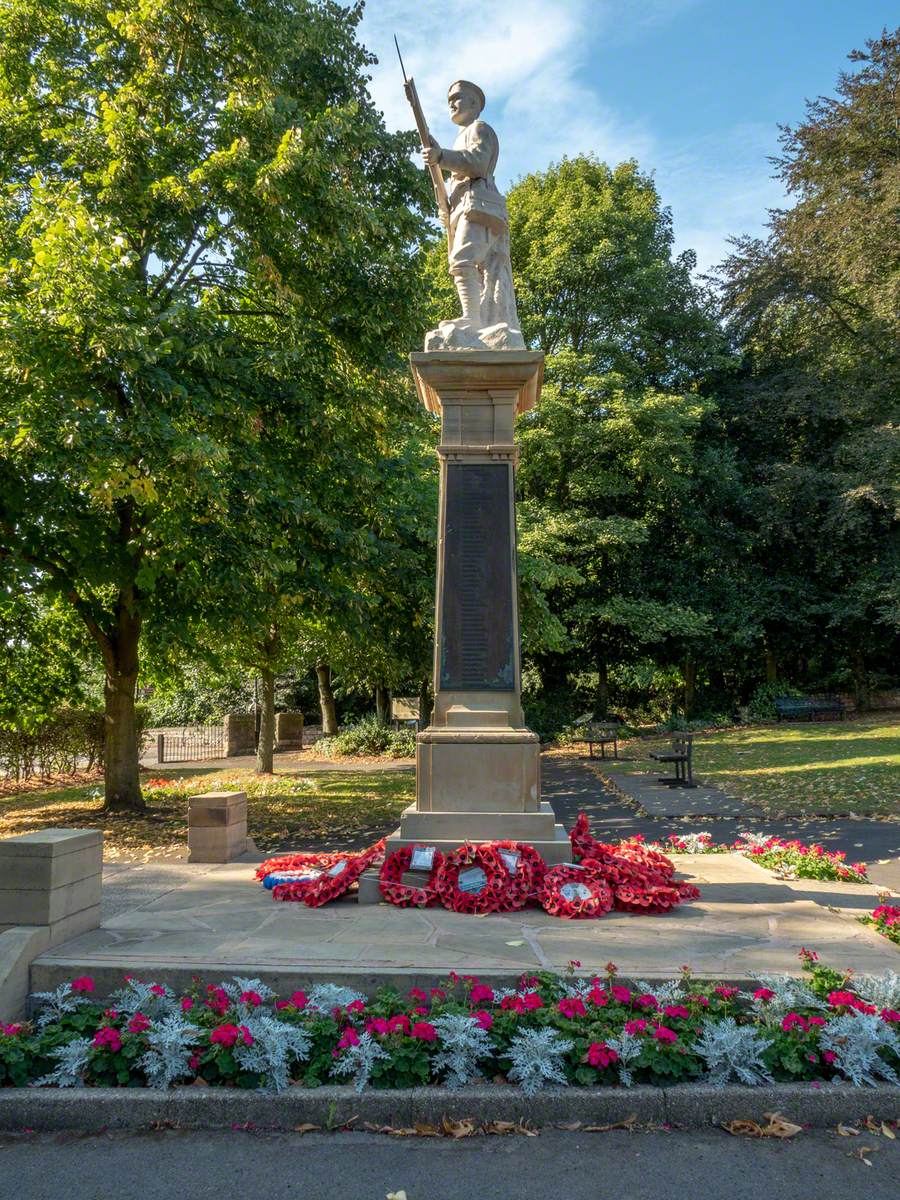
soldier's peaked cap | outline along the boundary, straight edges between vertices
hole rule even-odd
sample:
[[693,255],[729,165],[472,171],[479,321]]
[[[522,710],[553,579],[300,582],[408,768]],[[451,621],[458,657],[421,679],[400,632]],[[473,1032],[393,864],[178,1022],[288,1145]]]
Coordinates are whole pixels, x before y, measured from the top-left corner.
[[468,80],[458,80],[451,84],[448,90],[448,99],[456,91],[463,88],[471,90],[478,97],[482,109],[486,106],[486,98],[481,88],[474,83]]

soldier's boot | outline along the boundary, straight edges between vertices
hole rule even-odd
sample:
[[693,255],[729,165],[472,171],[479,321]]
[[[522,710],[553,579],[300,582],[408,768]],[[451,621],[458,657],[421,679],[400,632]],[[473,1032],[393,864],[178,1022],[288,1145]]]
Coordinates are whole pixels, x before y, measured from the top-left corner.
[[461,302],[463,319],[470,321],[476,329],[481,327],[481,282],[478,269],[473,266],[457,269],[453,274],[454,282]]

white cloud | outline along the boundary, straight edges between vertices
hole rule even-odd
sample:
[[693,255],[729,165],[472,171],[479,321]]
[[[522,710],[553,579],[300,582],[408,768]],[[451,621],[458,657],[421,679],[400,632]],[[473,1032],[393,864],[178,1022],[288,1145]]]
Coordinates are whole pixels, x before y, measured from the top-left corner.
[[452,5],[432,0],[369,0],[361,30],[362,40],[380,59],[372,71],[371,91],[390,128],[409,128],[412,124],[393,43],[396,32],[408,74],[414,75],[427,120],[435,136],[445,144],[456,134],[446,111],[446,87],[459,76],[474,79],[487,94],[486,118],[497,127],[501,142],[498,182],[504,187],[521,175],[569,155],[590,152],[612,164],[634,157],[645,171],[654,171],[663,202],[673,208],[677,249],[695,248],[700,271],[709,268],[727,253],[726,239],[733,234],[760,231],[766,208],[779,202],[782,193],[765,158],[775,147],[775,130],[747,125],[719,135],[680,144],[662,143],[646,119],[629,117],[616,110],[613,97],[603,96],[590,68],[600,49],[632,43],[652,26],[664,24],[701,0],[489,0],[456,0]]

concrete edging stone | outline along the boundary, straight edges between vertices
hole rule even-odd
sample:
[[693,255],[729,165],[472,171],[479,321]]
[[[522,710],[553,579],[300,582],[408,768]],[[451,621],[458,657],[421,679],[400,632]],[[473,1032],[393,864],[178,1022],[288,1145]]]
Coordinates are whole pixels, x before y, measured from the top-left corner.
[[139,1088],[42,1089],[0,1087],[0,1132],[142,1130],[157,1124],[188,1129],[213,1129],[240,1126],[289,1130],[306,1123],[333,1130],[348,1124],[409,1127],[416,1123],[436,1124],[444,1117],[482,1122],[526,1120],[537,1126],[575,1123],[607,1125],[635,1114],[638,1124],[667,1124],[684,1128],[704,1128],[734,1119],[761,1119],[764,1113],[776,1111],[795,1123],[821,1128],[873,1116],[880,1120],[900,1118],[900,1085],[858,1089],[848,1084],[810,1084],[755,1087],[686,1084],[670,1088],[651,1087],[583,1089],[544,1089],[529,1099],[517,1087],[475,1086],[453,1091],[438,1086],[414,1089],[370,1090],[360,1094],[348,1086],[293,1087],[279,1096],[231,1088],[187,1086],[168,1091]]

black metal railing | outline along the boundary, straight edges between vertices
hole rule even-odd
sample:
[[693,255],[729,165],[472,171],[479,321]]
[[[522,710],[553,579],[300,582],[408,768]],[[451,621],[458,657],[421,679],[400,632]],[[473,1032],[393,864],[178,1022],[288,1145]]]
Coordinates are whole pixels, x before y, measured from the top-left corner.
[[220,723],[215,725],[187,727],[177,732],[158,733],[157,738],[157,759],[160,764],[190,761],[201,761],[226,757],[226,747],[224,725]]

